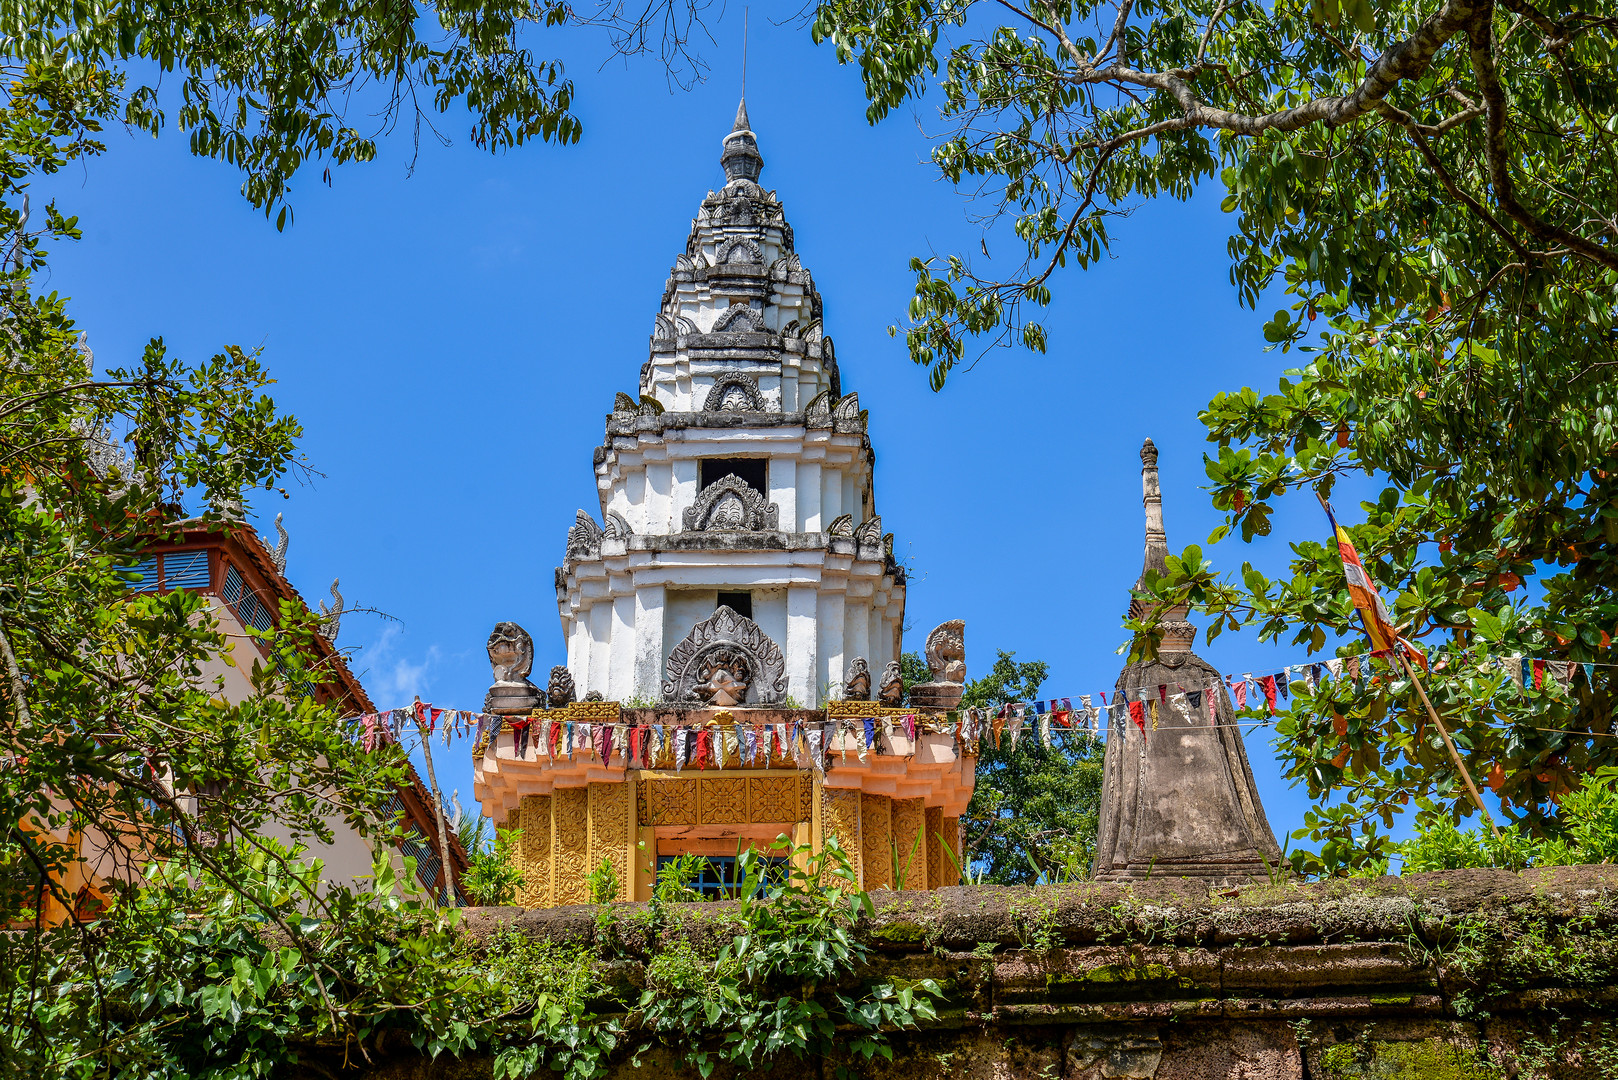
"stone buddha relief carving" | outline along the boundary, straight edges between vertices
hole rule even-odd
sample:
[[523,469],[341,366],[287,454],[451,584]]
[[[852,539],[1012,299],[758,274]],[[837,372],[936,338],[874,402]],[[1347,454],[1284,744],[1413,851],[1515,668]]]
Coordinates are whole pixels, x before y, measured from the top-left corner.
[[697,667],[693,688],[695,695],[709,705],[716,707],[738,706],[744,703],[751,680],[751,666],[745,654],[739,649],[723,644],[704,653]]
[[699,493],[694,504],[682,512],[683,531],[772,531],[778,528],[778,509],[775,504],[766,502],[765,497],[733,474],[728,474]]
[[719,707],[778,703],[786,692],[784,658],[778,645],[753,622],[723,604],[708,618],[698,623],[671,651],[666,665],[663,696],[670,703],[704,704]]

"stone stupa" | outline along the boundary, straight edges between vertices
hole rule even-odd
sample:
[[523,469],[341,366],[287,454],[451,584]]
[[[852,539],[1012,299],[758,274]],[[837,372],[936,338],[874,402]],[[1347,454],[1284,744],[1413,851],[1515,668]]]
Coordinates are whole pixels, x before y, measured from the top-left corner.
[[[1168,609],[1160,623],[1164,630],[1157,659],[1126,665],[1116,684],[1120,699],[1186,692],[1214,693],[1212,724],[1206,704],[1190,713],[1167,707],[1156,709],[1156,724],[1113,723],[1106,749],[1094,878],[1107,882],[1191,876],[1215,885],[1262,881],[1283,870],[1280,852],[1261,805],[1231,700],[1216,669],[1192,651],[1195,629],[1186,619],[1187,607]],[[1144,572],[1166,569],[1167,547],[1154,443],[1147,439],[1141,451],[1146,526]],[[1139,618],[1150,610],[1139,598],[1131,600],[1130,617]]]

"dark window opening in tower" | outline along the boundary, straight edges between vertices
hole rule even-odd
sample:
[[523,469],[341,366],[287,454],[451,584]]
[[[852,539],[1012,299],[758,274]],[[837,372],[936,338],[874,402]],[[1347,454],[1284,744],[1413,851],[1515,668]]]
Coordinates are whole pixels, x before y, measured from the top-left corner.
[[752,596],[750,592],[742,591],[720,591],[717,595],[717,606],[728,606],[741,617],[752,619]]
[[761,495],[768,495],[767,470],[768,458],[708,458],[699,460],[699,490],[704,490],[728,475],[733,475]]

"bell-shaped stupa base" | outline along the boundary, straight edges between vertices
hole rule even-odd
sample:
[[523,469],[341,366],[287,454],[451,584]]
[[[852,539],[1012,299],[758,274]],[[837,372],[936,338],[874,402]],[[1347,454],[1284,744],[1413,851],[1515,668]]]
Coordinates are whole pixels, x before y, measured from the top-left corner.
[[[1265,818],[1232,704],[1215,668],[1189,650],[1196,632],[1186,620],[1184,607],[1165,611],[1159,622],[1164,631],[1158,659],[1127,665],[1117,683],[1117,703],[1138,702],[1139,724],[1125,708],[1114,707],[1105,757],[1097,851],[1093,877],[1104,882],[1170,877],[1193,877],[1216,885],[1266,881],[1283,872],[1280,850]],[[1156,447],[1148,439],[1141,451],[1146,524],[1144,573],[1165,568],[1167,551],[1158,480]],[[1131,616],[1140,617],[1149,611],[1138,598],[1131,602]]]
[[1218,885],[1265,881],[1282,872],[1281,855],[1262,809],[1232,705],[1214,668],[1192,653],[1179,653],[1154,662],[1129,666],[1118,681],[1119,700],[1147,698],[1142,709],[1145,730],[1131,722],[1113,723],[1105,756],[1100,828],[1094,877],[1105,882],[1192,876]]

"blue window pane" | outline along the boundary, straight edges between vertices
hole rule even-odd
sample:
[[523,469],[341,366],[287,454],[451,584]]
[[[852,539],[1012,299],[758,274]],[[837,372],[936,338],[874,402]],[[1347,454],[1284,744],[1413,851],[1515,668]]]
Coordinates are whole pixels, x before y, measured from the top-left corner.
[[[698,875],[687,885],[707,898],[735,897],[743,883],[737,868],[737,859],[732,856],[706,856],[698,865]],[[788,869],[787,859],[769,858],[763,860],[766,876],[759,886],[785,880]],[[676,860],[677,856],[659,856],[657,860],[657,870],[660,874]]]
[[126,580],[126,587],[131,591],[155,591],[159,586],[157,559],[153,557],[138,562],[131,567],[130,571],[141,576],[138,580],[131,578]]
[[209,555],[207,550],[168,553],[163,556],[163,582],[166,588],[189,588],[198,589],[207,588],[211,583]]

